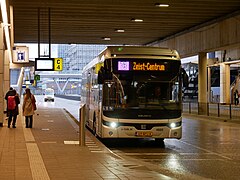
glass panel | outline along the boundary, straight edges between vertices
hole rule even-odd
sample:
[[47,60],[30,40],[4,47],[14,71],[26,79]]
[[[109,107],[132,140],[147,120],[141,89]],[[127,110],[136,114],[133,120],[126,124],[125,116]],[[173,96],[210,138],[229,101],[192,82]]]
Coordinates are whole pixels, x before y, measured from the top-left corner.
[[179,79],[178,74],[171,73],[156,74],[150,73],[141,73],[117,74],[113,74],[113,79],[110,81],[105,81],[105,84],[103,86],[104,93],[103,100],[103,106],[110,106],[114,108],[141,108],[166,109],[172,109],[170,110],[180,109],[181,100],[180,97]]

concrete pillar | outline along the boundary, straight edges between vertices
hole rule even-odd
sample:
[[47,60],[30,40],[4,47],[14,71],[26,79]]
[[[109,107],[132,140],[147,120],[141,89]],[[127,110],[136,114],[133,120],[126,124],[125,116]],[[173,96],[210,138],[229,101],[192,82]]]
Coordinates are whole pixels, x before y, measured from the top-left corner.
[[[8,50],[5,50],[4,57],[4,74],[3,89],[4,95],[6,94],[10,87],[10,68],[9,55]],[[8,104],[4,103],[4,107],[6,110],[7,105]]]
[[17,91],[20,96],[21,96],[22,92],[22,88],[24,75],[24,67],[22,67],[20,72],[17,84],[18,90],[19,91]]
[[207,70],[208,75],[207,76],[207,80],[208,84],[207,88],[208,94],[207,92],[208,96],[208,101],[209,103],[212,102],[212,98],[211,83],[211,67],[208,67]]
[[230,102],[230,65],[222,63],[220,65],[220,103],[223,104],[229,104]]
[[4,70],[3,71],[4,63],[4,47],[3,42],[4,38],[3,33],[3,26],[1,22],[0,25],[0,127],[4,126],[3,125],[4,119],[4,101],[3,84],[3,80],[4,80],[3,76]]
[[198,97],[199,109],[198,113],[204,115],[208,114],[207,113],[207,79],[207,53],[203,52],[200,52],[198,58],[199,56],[198,63],[199,67],[197,68],[199,69],[198,72]]

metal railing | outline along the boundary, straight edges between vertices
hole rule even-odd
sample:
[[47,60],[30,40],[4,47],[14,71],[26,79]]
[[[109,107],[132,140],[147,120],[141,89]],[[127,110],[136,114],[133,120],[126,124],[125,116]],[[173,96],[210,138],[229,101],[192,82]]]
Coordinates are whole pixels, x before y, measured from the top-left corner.
[[201,104],[198,102],[183,102],[183,113],[195,114],[198,115],[202,114],[201,109],[201,107],[205,107],[206,109],[204,115],[215,117],[220,117],[230,119],[240,119],[240,105],[225,104],[215,103],[201,103]]

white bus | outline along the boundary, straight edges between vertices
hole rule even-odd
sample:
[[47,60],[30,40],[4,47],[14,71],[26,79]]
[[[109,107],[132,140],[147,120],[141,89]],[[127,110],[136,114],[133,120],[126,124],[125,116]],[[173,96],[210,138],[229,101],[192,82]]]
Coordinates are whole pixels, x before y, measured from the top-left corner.
[[182,92],[181,64],[179,55],[176,50],[171,50],[166,48],[152,47],[124,46],[110,46],[101,52],[97,57],[84,67],[83,72],[81,102],[86,105],[85,112],[86,124],[96,136],[103,138],[155,138],[155,140],[162,140],[165,138],[173,138],[180,139],[182,135],[182,119],[181,115],[182,111]]

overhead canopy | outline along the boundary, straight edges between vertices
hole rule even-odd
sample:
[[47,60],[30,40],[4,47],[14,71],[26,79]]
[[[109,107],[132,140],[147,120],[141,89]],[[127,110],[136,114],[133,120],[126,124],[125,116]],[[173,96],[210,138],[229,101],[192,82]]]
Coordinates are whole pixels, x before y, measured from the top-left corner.
[[[182,1],[178,0],[162,0],[160,1],[154,0],[69,0],[11,0],[10,3],[14,8],[14,21],[15,43],[38,43],[38,27],[40,27],[40,38],[41,42],[48,43],[48,34],[49,30],[48,17],[48,8],[50,8],[51,30],[51,43],[60,44],[78,43],[83,44],[137,44],[141,45],[149,43],[189,29],[202,24],[228,15],[232,13],[239,14],[240,4],[239,0],[186,0]],[[169,7],[156,7],[155,3],[160,3],[169,4]],[[144,22],[133,22],[132,19],[142,19]],[[110,37],[111,41],[103,41],[103,37]],[[118,29],[122,29],[126,32],[114,32]],[[40,26],[38,26],[38,17],[40,18]],[[38,8],[40,8],[40,15],[38,16]]]

